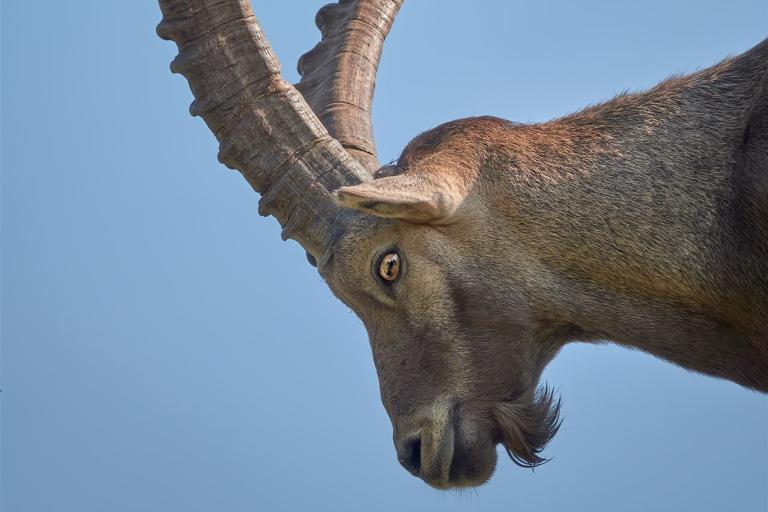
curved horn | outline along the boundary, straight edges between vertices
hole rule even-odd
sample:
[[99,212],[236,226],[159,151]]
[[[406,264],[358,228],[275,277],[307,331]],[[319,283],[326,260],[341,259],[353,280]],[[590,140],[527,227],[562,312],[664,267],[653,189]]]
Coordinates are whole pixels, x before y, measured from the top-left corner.
[[262,194],[259,209],[261,215],[274,215],[283,227],[283,238],[295,238],[316,260],[325,257],[327,250],[342,227],[339,210],[329,192],[337,188],[370,180],[372,176],[332,138],[296,89],[280,77],[280,66],[252,12],[248,0],[160,0],[163,19],[157,29],[159,37],[176,41],[179,51],[171,66],[172,71],[182,73],[187,79],[195,99],[190,108],[191,115],[201,115],[220,143],[219,160],[229,167],[239,170],[256,191]]
[[376,74],[384,41],[404,0],[342,0],[337,4],[329,4],[320,9],[316,17],[316,23],[321,32],[322,39],[312,50],[301,57],[298,64],[301,80],[296,86],[331,134],[353,156],[371,172],[375,171],[379,166],[374,143],[371,116]]

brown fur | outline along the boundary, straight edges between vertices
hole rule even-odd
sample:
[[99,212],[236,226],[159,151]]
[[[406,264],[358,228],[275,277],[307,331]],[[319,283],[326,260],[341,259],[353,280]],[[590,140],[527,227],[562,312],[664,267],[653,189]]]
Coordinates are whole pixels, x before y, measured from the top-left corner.
[[[502,442],[516,462],[529,466],[542,462],[539,453],[558,427],[557,403],[549,391],[535,391],[542,371],[566,342],[607,340],[643,350],[693,371],[728,379],[758,391],[768,390],[768,40],[744,54],[691,75],[670,79],[647,92],[624,95],[552,122],[524,126],[489,117],[452,121],[416,137],[405,149],[396,166],[383,168],[375,181],[338,190],[339,202],[364,214],[350,212],[350,228],[337,240],[332,258],[320,270],[335,293],[361,317],[369,333],[384,403],[393,423],[398,453],[404,465],[436,487],[476,485],[489,478],[495,463],[495,445]],[[393,284],[382,283],[374,273],[379,256],[397,250],[403,261],[399,280]]]

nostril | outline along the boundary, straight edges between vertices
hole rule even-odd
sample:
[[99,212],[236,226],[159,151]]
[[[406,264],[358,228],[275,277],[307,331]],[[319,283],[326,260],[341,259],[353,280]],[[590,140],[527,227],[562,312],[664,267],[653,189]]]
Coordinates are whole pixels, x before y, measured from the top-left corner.
[[420,437],[416,437],[407,440],[402,444],[398,456],[399,461],[403,467],[413,474],[419,476],[421,468],[421,441]]

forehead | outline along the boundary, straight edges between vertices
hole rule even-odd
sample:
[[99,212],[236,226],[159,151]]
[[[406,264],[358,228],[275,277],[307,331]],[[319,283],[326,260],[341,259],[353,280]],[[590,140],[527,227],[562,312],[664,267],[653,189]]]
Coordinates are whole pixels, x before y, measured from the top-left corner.
[[483,116],[456,120],[445,123],[420,134],[410,141],[403,151],[399,158],[399,164],[403,169],[423,160],[431,158],[435,153],[458,154],[465,156],[474,155],[505,133],[515,125],[511,122],[490,116]]

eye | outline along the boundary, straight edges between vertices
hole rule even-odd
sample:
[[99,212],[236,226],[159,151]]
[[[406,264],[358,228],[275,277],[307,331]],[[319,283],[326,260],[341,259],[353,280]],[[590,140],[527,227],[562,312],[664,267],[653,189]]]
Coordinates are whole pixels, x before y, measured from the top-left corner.
[[383,255],[380,260],[378,267],[378,275],[387,283],[394,282],[398,278],[400,270],[400,263],[401,263],[399,254],[395,252],[390,252]]

